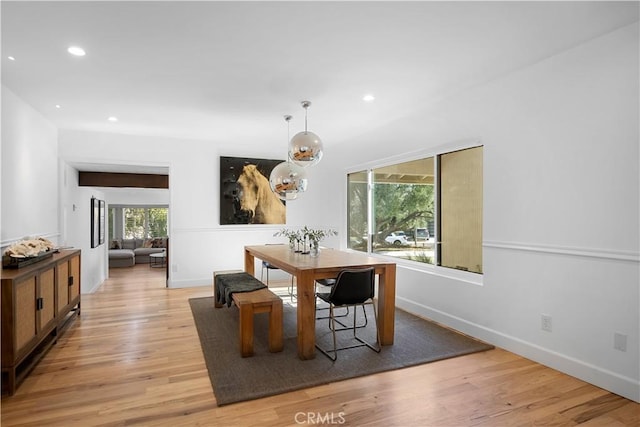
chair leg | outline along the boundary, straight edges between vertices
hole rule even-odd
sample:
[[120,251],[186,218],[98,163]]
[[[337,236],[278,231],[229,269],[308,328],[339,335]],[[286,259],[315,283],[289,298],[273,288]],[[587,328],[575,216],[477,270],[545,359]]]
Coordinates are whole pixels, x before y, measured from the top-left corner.
[[331,305],[330,308],[330,316],[332,320],[333,324],[332,333],[333,337],[333,353],[334,355],[333,360],[337,360],[337,348],[336,329],[335,325],[336,321],[336,318],[335,320],[333,305]]
[[[381,351],[380,340],[380,334],[378,329],[377,316],[375,304],[372,302],[368,304],[362,304],[363,312],[365,312],[365,318],[366,314],[365,305],[371,305],[374,313],[374,325],[376,332],[376,340],[375,347],[371,344],[356,336],[354,327],[354,335],[355,339],[368,347],[378,353]],[[355,318],[354,321],[355,324]]]
[[[364,323],[360,325],[355,326],[357,329],[366,327],[368,323],[368,319],[363,305]],[[348,326],[339,320],[335,321],[343,327],[336,330],[338,331],[345,330],[350,330],[354,327]],[[349,316],[350,310],[350,306],[343,306],[346,310],[344,314],[334,316],[337,318]],[[354,306],[354,322],[356,317],[356,312],[357,306]],[[321,319],[330,318],[327,316],[322,317],[316,317],[316,319]],[[316,311],[324,310],[328,310],[328,308],[321,308]]]
[[295,292],[294,281],[294,277],[295,276],[291,275],[291,282],[287,289],[290,297],[290,300],[292,303],[294,298],[298,299],[297,298],[297,296]]
[[335,330],[335,323],[336,321],[334,316],[332,316],[333,312],[333,305],[330,305],[329,309],[330,313],[329,319],[329,328],[332,332],[333,346],[333,350],[326,350],[324,349],[316,343],[315,346],[318,350],[326,356],[333,361],[337,361],[337,342]]
[[[345,312],[343,314],[339,314],[334,317],[338,318],[342,317],[346,317],[349,315],[350,311],[349,307],[350,306],[342,307],[343,308],[345,308]],[[316,317],[317,320],[322,319],[326,319],[330,317],[328,316],[322,316],[320,317]],[[328,306],[327,308],[320,308],[316,311],[329,310]],[[348,327],[342,323],[343,322],[338,321],[338,323],[342,325],[344,327]]]
[[[329,305],[329,327],[332,332],[333,346],[333,350],[326,350],[316,344],[316,348],[333,361],[337,361],[337,351],[365,346],[378,353],[381,351],[380,341],[380,337],[377,325],[377,315],[374,302],[364,304],[357,304],[362,306],[365,318],[367,317],[365,305],[371,305],[374,313],[374,326],[376,329],[376,344],[372,344],[357,336],[357,329],[364,327],[365,326],[357,326],[357,305],[354,306],[354,316],[353,327],[336,329],[336,323],[343,324],[337,320],[334,311],[333,303]],[[361,344],[354,345],[337,348],[337,343],[336,332],[345,330],[353,330],[353,338]]]
[[354,337],[354,338],[358,338],[356,336],[356,329],[363,328],[367,327],[368,321],[367,315],[366,313],[365,304],[362,304],[361,306],[363,310],[364,322],[362,325],[356,325],[357,313],[357,306],[354,306],[354,308],[353,327],[347,328],[349,329],[353,329]]

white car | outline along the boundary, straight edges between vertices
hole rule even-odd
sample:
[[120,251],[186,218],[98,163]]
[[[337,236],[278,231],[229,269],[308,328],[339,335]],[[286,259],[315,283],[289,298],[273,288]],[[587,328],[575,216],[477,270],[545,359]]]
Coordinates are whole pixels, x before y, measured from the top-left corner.
[[385,238],[385,242],[390,243],[396,246],[404,245],[408,245],[409,243],[406,236],[403,232],[392,232],[386,237]]

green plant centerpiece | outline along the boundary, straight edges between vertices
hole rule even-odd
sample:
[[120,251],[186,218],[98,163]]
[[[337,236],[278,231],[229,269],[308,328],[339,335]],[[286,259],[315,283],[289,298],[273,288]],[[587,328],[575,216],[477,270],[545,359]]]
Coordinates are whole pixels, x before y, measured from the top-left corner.
[[[318,256],[319,252],[319,244],[324,238],[338,235],[337,231],[332,229],[312,229],[306,226],[299,230],[292,230],[284,228],[273,235],[285,237],[289,240],[289,246],[292,251],[313,256]],[[300,246],[302,243],[302,249]]]
[[309,251],[310,255],[315,257],[319,255],[320,249],[319,245],[322,240],[327,237],[337,235],[337,231],[330,229],[310,229],[305,226],[303,232],[309,242]]
[[274,236],[279,236],[286,237],[288,240],[290,249],[295,252],[301,252],[300,247],[300,243],[302,242],[303,238],[302,234],[301,234],[300,230],[291,230],[284,228],[274,234]]

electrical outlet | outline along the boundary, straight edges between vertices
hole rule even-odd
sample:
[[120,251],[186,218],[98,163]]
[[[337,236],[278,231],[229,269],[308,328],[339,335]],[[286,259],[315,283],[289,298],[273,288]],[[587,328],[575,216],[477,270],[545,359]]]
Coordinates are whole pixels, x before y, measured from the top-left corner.
[[621,351],[626,352],[627,348],[627,335],[625,334],[620,333],[616,332],[615,334],[614,332],[614,349]]
[[551,315],[546,314],[542,314],[541,317],[541,329],[545,331],[550,332],[552,331],[552,319]]
[[178,265],[176,264],[172,264],[172,272],[174,273],[178,272]]

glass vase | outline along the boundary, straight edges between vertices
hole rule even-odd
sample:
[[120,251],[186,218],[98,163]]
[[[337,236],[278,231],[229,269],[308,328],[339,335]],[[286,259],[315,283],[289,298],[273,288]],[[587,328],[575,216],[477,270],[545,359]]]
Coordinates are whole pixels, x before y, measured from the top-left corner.
[[312,241],[310,244],[310,256],[314,257],[318,257],[320,252],[319,242],[315,241]]

